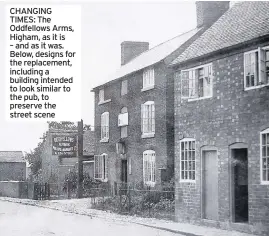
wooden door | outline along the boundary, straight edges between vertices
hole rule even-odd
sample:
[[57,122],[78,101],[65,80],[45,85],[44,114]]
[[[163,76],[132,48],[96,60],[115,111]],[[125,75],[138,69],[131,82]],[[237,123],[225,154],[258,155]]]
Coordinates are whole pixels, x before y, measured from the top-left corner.
[[215,151],[204,151],[203,154],[203,171],[202,180],[203,204],[202,209],[203,207],[203,217],[204,219],[213,220],[218,220],[218,166],[217,151],[213,150]]

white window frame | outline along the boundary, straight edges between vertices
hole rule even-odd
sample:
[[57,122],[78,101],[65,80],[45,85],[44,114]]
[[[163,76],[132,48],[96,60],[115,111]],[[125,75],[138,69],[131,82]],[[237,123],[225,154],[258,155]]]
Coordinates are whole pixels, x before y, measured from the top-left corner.
[[[246,91],[254,89],[261,88],[267,86],[269,86],[269,81],[266,83],[261,83],[263,82],[261,81],[266,79],[266,75],[265,70],[263,75],[262,73],[262,69],[263,67],[261,62],[262,60],[261,56],[262,50],[269,50],[269,46],[264,46],[266,47],[260,47],[254,50],[249,51],[244,53],[244,90]],[[256,81],[256,85],[250,87],[246,87],[246,55],[253,53],[256,53],[254,52],[258,52],[258,71],[255,71],[255,73],[257,76]],[[254,69],[256,70],[256,65]]]
[[[185,138],[181,140],[180,141],[180,179],[179,177],[180,182],[186,182],[195,183],[196,181],[196,161],[197,157],[196,144],[196,140],[193,138]],[[194,149],[194,170],[184,169],[185,173],[187,170],[187,178],[182,178],[182,161],[184,161],[186,166],[186,161],[189,168],[189,162],[193,160],[187,159],[182,160],[182,143],[186,143],[187,142],[194,142]],[[190,178],[190,171],[194,171],[194,179]],[[189,156],[189,152],[187,156],[188,158]],[[184,154],[186,155],[185,151]],[[191,150],[186,150],[189,151]]]
[[[129,125],[128,116],[128,109],[127,107],[123,107],[121,110],[121,114],[120,112],[118,119],[123,118],[126,122],[126,124],[122,125],[117,125],[120,126],[120,132],[121,132],[120,136],[121,138],[125,138],[128,137],[128,123]],[[127,135],[122,135],[125,134]]]
[[154,187],[156,183],[156,155],[155,151],[151,150],[147,150],[143,152],[143,179],[144,185],[152,187]]
[[146,91],[154,88],[155,84],[155,74],[154,67],[149,67],[143,70],[143,87],[141,91]]
[[101,138],[100,142],[108,142],[109,140],[109,112],[105,112],[101,114]]
[[[147,138],[154,137],[155,133],[155,123],[156,125],[155,118],[155,105],[154,101],[148,101],[143,104],[141,104],[141,124],[142,138]],[[146,127],[151,127],[150,129],[146,129]],[[148,109],[150,110],[146,110],[147,109]],[[149,112],[150,111],[150,114]]]
[[105,100],[105,89],[103,88],[101,89],[99,89],[99,95],[98,93],[99,97],[98,105],[101,105],[107,103],[111,101],[111,99],[109,99]]
[[[181,98],[184,99],[188,99],[188,101],[193,101],[211,98],[213,97],[213,81],[214,77],[213,74],[212,63],[208,63],[208,64],[201,65],[196,67],[190,68],[186,70],[182,70],[180,73],[180,77],[181,81],[180,82],[181,86],[180,88]],[[201,80],[206,81],[206,77],[208,81],[209,79],[210,81],[210,86],[208,90],[209,91],[209,95],[205,96],[199,96],[199,81]],[[183,77],[183,73],[188,73],[188,77],[186,80],[188,84],[188,94],[189,95],[185,96],[182,94],[183,90],[183,84],[184,82]],[[208,75],[201,78],[199,78],[199,74],[197,77],[197,75],[199,69],[203,69],[205,74],[206,71],[205,68],[208,68]],[[180,72],[174,72],[178,74]],[[191,79],[190,78],[190,74],[191,76],[192,74]],[[203,88],[205,88],[204,85]],[[210,70],[210,75],[209,73]]]
[[[94,158],[94,178],[101,181],[106,182],[108,181],[108,155],[105,153],[104,153],[100,155],[95,155]],[[96,170],[97,168],[101,168],[97,171],[101,171],[100,172],[98,177],[96,177]],[[100,160],[95,160],[98,158]],[[98,167],[96,166],[97,164],[99,165]]]
[[[264,145],[262,144],[263,139],[262,141],[262,136],[265,134],[269,134],[269,128],[266,129],[260,133],[260,178],[261,184],[265,185],[269,185],[269,179],[267,180],[263,180],[263,151],[262,153],[263,146],[264,146],[265,146],[266,156],[267,162],[269,162],[269,153],[267,153],[269,145],[268,141],[266,139],[267,143],[266,141],[265,145]],[[267,168],[266,177],[267,176],[268,176],[269,169]],[[268,168],[269,164],[267,164],[267,166]]]
[[128,80],[126,79],[124,80],[122,80],[121,83],[121,96],[123,96],[127,94],[128,92]]

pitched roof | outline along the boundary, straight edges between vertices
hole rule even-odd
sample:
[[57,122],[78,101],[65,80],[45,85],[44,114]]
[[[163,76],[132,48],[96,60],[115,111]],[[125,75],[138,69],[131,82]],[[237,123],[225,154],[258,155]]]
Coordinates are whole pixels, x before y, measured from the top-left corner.
[[84,132],[83,139],[83,154],[86,155],[94,155],[94,131],[89,130],[85,130]]
[[269,2],[263,1],[250,2],[244,1],[246,2],[240,2],[235,4],[193,43],[178,57],[170,64],[173,65],[202,56],[206,55],[210,53],[254,39],[259,37],[264,36],[269,34]]
[[24,160],[24,156],[22,151],[0,151],[0,162],[27,162]]
[[[130,61],[126,64],[120,67],[120,69],[108,79],[109,80],[103,83],[102,84],[102,85],[107,83],[111,81],[125,76],[142,69],[157,63],[164,59],[176,50],[185,43],[199,31],[202,29],[200,28],[196,28],[194,29],[189,31],[175,37],[150,49],[142,53]],[[96,88],[100,86],[102,86],[101,85],[94,87]]]

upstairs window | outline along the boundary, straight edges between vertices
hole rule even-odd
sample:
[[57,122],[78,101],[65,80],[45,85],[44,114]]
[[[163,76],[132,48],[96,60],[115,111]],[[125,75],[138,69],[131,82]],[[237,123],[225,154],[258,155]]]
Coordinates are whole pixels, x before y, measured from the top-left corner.
[[183,182],[191,182],[195,181],[195,162],[196,154],[195,143],[195,139],[194,139],[187,138],[180,141],[180,180]]
[[104,94],[104,89],[100,89],[99,92],[99,103],[104,102],[105,101]]
[[121,110],[121,112],[118,118],[118,124],[120,127],[121,134],[121,138],[123,138],[127,137],[127,133],[128,121],[128,111],[127,107],[123,107]]
[[180,75],[177,71],[175,77],[180,79],[181,81],[181,98],[195,99],[200,98],[207,98],[212,97],[213,92],[212,73],[212,65],[210,64],[211,65],[207,65],[187,70],[183,70]]
[[121,83],[121,96],[126,95],[128,92],[128,81],[127,80],[123,80]]
[[261,133],[261,182],[264,184],[269,184],[269,127],[268,129],[262,132]]
[[104,112],[101,116],[101,142],[108,142],[109,138],[109,112]]
[[154,68],[148,68],[143,71],[143,90],[145,90],[149,89],[154,88],[155,79],[154,76]]
[[148,150],[143,152],[143,177],[144,183],[145,185],[153,187],[155,185],[156,179],[156,164],[155,155],[155,151],[151,150]]
[[149,101],[141,105],[141,124],[142,134],[145,135],[154,135],[155,131],[155,106],[153,101]]
[[269,84],[269,47],[264,47],[266,48],[259,48],[256,50],[251,51],[244,54],[244,85],[245,89],[249,89],[254,88],[261,87]]
[[108,155],[104,153],[105,154],[99,155],[95,155],[94,158],[94,178],[103,181],[107,181],[108,179]]

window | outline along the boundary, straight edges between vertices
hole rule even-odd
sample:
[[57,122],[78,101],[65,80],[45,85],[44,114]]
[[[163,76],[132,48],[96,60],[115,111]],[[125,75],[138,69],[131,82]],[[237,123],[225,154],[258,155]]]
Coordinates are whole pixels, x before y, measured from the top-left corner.
[[[126,107],[123,107],[121,110],[121,114],[119,115],[123,115],[124,113],[124,116],[122,116],[122,121],[123,125],[121,127],[120,125],[121,133],[121,138],[123,138],[127,137],[128,118],[128,111]],[[125,118],[126,116],[127,118]]]
[[95,155],[94,158],[94,178],[97,179],[104,181],[107,181],[108,179],[108,155],[104,153],[105,154],[99,155]]
[[100,89],[99,92],[99,103],[104,102],[105,101],[104,96],[104,89]]
[[143,174],[144,184],[149,186],[153,186],[155,185],[156,177],[156,168],[155,155],[155,151],[151,150],[148,150],[143,152]]
[[261,135],[261,182],[267,184],[269,184],[269,127],[268,129],[262,132]]
[[154,87],[154,69],[152,68],[148,68],[144,70],[143,73],[143,89],[141,90],[146,89],[144,90],[150,89]]
[[109,138],[109,112],[104,112],[101,116],[101,141],[106,142],[108,142]]
[[264,47],[266,48],[259,48],[256,50],[251,51],[244,54],[244,85],[245,89],[255,88],[264,86],[269,84],[269,47]]
[[183,182],[191,182],[195,180],[195,158],[196,154],[195,149],[195,141],[196,140],[187,138],[180,141],[180,180]]
[[141,122],[142,134],[149,135],[154,135],[155,131],[155,106],[153,101],[149,101],[141,105]]
[[127,95],[128,89],[128,81],[127,80],[123,80],[121,83],[121,96],[125,95],[126,93]]
[[212,64],[188,70],[183,70],[180,75],[180,73],[176,71],[175,78],[177,79],[181,79],[181,98],[195,99],[200,98],[207,98],[212,97],[213,84],[212,81]]

